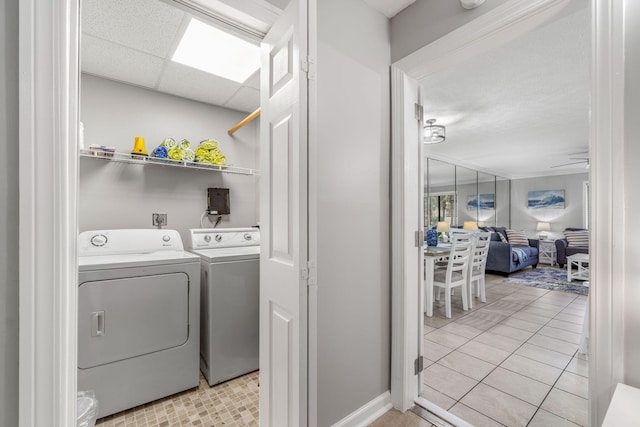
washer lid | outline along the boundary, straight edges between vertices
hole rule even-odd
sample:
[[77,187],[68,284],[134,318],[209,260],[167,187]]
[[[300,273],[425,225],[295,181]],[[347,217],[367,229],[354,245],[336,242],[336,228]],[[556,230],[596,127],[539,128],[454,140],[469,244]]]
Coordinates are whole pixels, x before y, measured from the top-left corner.
[[192,250],[193,253],[201,257],[202,260],[209,262],[231,261],[238,260],[259,259],[260,253],[260,246],[245,246],[243,247],[235,247],[212,249],[204,249]]
[[177,264],[198,261],[198,256],[185,251],[160,251],[151,253],[137,254],[105,255],[87,256],[80,256],[78,259],[79,271],[100,270],[115,268],[163,265]]

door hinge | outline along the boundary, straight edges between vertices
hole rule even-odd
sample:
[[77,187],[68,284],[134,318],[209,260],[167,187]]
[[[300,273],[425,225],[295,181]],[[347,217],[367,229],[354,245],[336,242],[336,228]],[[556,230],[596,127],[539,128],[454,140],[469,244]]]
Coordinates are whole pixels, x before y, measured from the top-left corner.
[[419,248],[422,248],[424,245],[424,230],[419,230],[415,232],[415,246]]
[[306,73],[307,75],[308,80],[315,80],[316,76],[316,66],[315,59],[311,56],[307,56],[306,59],[302,60],[301,63],[301,67],[302,71]]
[[317,270],[316,266],[315,261],[308,261],[307,266],[308,264],[308,276],[307,283],[308,281],[308,286],[313,286],[317,285]]
[[423,107],[421,104],[415,103],[415,116],[416,120],[421,121],[423,118]]
[[425,359],[423,356],[419,356],[414,362],[414,374],[417,375],[422,372],[425,368]]

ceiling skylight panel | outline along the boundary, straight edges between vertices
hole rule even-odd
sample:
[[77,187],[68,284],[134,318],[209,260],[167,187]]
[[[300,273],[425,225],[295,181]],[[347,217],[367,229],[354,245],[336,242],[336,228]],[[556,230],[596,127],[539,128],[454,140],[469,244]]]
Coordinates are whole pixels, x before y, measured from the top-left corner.
[[242,83],[260,67],[260,48],[246,41],[192,18],[172,58],[173,61],[215,75],[237,82]]

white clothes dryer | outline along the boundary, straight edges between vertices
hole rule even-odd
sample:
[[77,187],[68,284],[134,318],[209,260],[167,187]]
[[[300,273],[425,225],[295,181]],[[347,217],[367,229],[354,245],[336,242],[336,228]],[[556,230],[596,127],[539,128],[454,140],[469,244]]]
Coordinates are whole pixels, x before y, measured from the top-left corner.
[[184,250],[180,234],[176,230],[153,229],[85,231],[79,237],[78,344],[78,390],[94,390],[98,403],[98,417],[102,417],[188,389],[198,386],[200,264],[198,257]]
[[259,292],[260,234],[258,228],[240,228],[212,229],[190,229],[190,250],[201,258],[201,322],[200,369],[211,386],[259,369]]

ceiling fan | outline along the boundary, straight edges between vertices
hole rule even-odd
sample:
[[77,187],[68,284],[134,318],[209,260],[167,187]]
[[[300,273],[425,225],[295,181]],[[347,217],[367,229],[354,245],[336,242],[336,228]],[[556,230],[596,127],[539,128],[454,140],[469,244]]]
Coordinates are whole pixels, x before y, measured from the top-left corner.
[[587,169],[589,166],[589,159],[588,152],[581,152],[569,154],[569,160],[574,160],[574,161],[566,163],[549,166],[552,168],[562,167],[567,166],[580,164],[584,162]]

